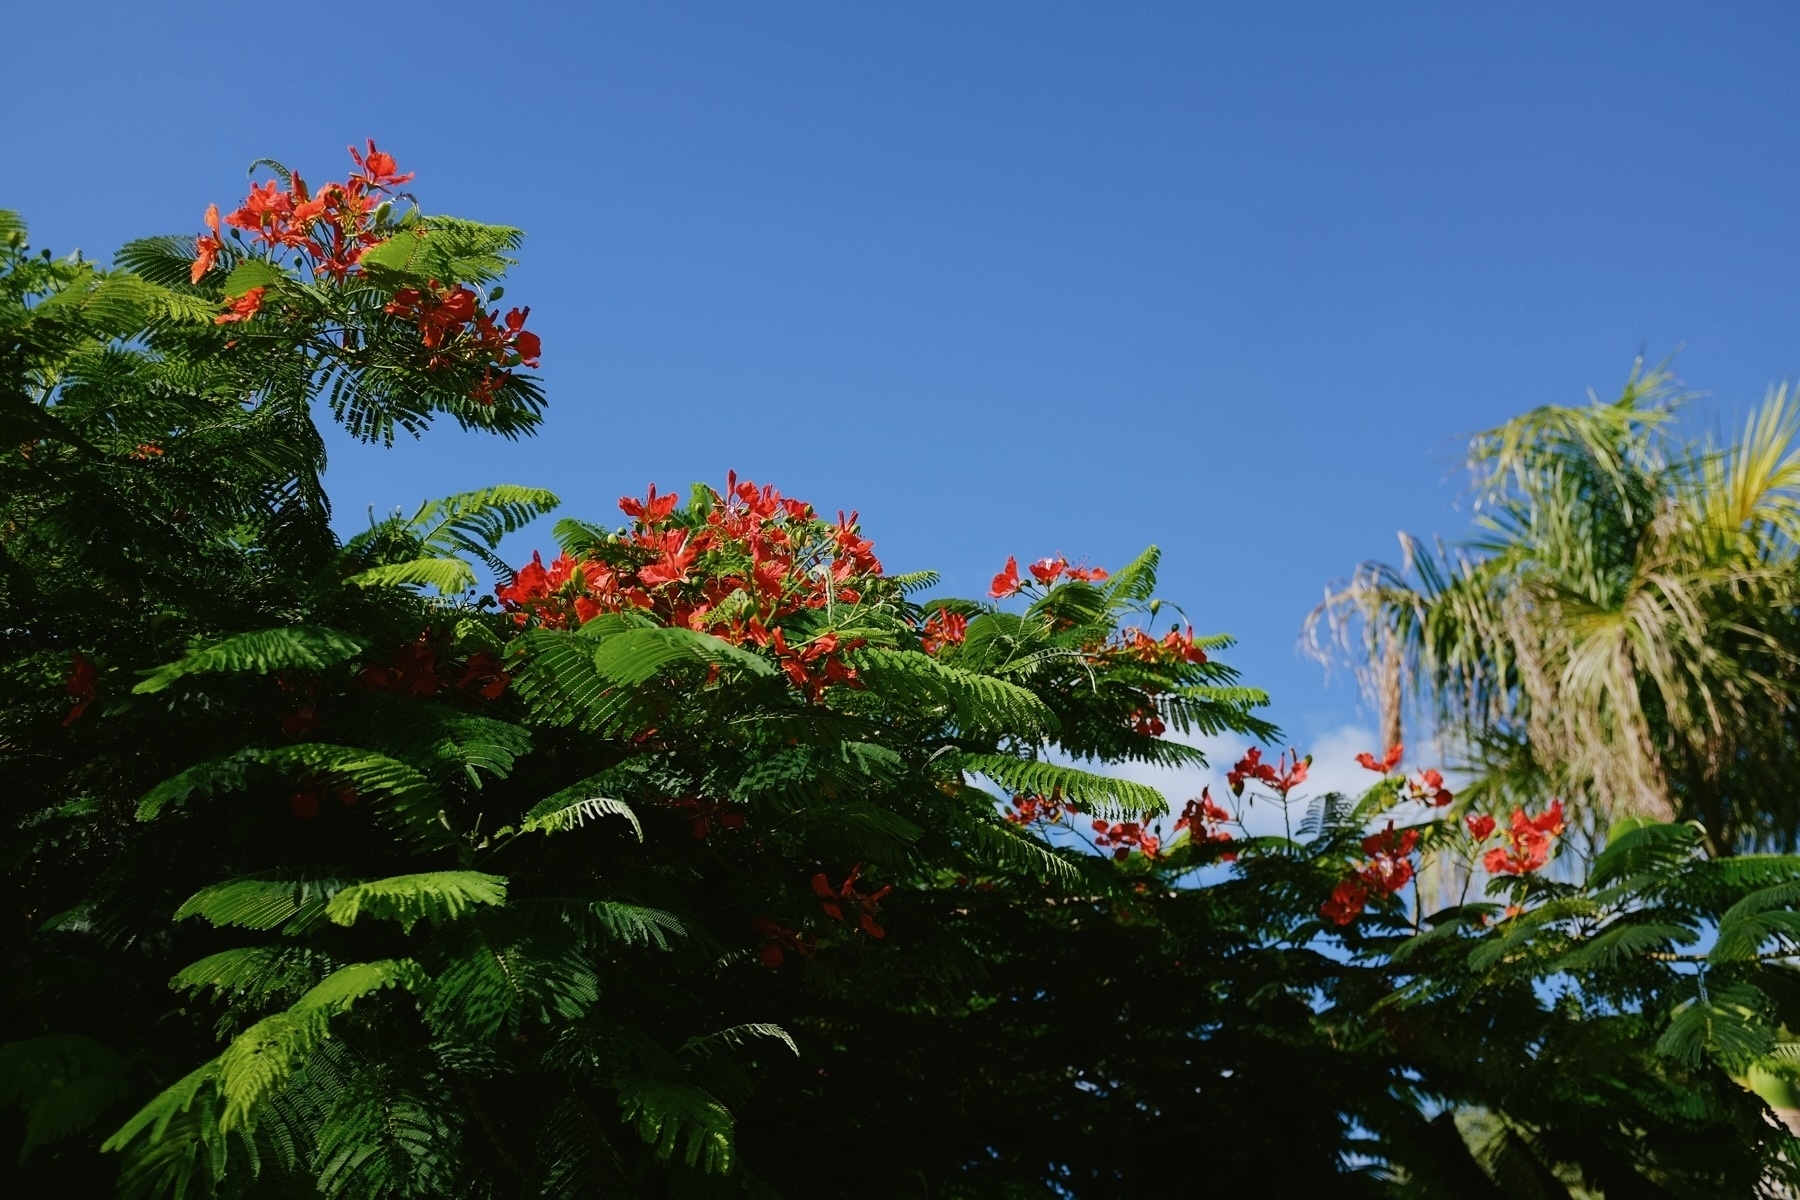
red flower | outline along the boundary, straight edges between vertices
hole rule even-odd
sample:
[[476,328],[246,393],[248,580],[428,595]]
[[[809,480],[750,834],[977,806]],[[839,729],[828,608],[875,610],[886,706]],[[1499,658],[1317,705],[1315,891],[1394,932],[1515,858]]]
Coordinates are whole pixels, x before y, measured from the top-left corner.
[[674,510],[678,502],[678,496],[672,493],[658,497],[655,484],[650,484],[647,499],[641,501],[628,497],[620,497],[619,507],[626,514],[645,526],[654,526],[666,519]]
[[1204,649],[1195,645],[1193,627],[1189,624],[1184,631],[1170,630],[1160,645],[1174,657],[1190,664],[1205,664],[1208,660]]
[[456,686],[487,700],[497,699],[504,691],[510,679],[499,659],[487,651],[478,651],[467,659]]
[[219,251],[222,247],[220,221],[217,204],[210,204],[203,219],[211,231],[210,235],[203,235],[197,239],[196,246],[197,253],[190,272],[190,282],[197,285],[201,278],[216,265]]
[[396,652],[392,666],[372,665],[364,669],[360,676],[365,686],[371,690],[423,696],[431,696],[444,685],[436,672],[436,653],[422,634],[419,639],[403,646]]
[[[688,572],[696,559],[699,547],[689,544],[687,530],[670,530],[663,534],[659,549],[660,555],[656,561],[639,569],[637,575],[640,582],[650,587],[688,581]],[[672,496],[664,499],[674,500]]]
[[745,824],[744,816],[719,802],[696,798],[680,798],[667,801],[669,807],[684,811],[689,814],[690,832],[695,840],[704,840],[711,832],[715,821],[722,830],[741,830]]
[[872,894],[862,894],[856,891],[855,884],[860,872],[860,864],[852,869],[842,884],[834,889],[823,872],[816,874],[812,881],[812,888],[821,898],[821,906],[825,913],[835,919],[844,919],[847,910],[856,914],[859,926],[872,937],[883,938],[886,932],[874,919],[878,909],[879,901],[893,889],[887,885]]
[[965,640],[967,621],[963,615],[939,608],[925,621],[921,633],[921,645],[927,654],[936,654],[943,646],[960,644]]
[[1404,753],[1404,743],[1397,743],[1387,749],[1385,757],[1378,760],[1368,752],[1359,753],[1356,757],[1356,762],[1364,768],[1383,775],[1390,773],[1400,762]]
[[98,697],[97,686],[97,668],[77,650],[73,656],[71,675],[65,684],[65,693],[78,701],[64,717],[62,723],[66,727],[72,725]]
[[1390,895],[1402,889],[1413,877],[1413,868],[1409,857],[1418,844],[1419,832],[1413,828],[1397,833],[1391,820],[1383,832],[1364,839],[1362,845],[1365,854],[1370,855],[1370,860],[1358,873],[1373,892]]
[[1128,859],[1134,847],[1141,850],[1148,858],[1156,858],[1160,851],[1160,839],[1151,832],[1143,822],[1122,822],[1110,824],[1102,820],[1094,820],[1093,827],[1096,832],[1095,844],[1100,848],[1117,847],[1112,854],[1116,861],[1124,861]]
[[1276,778],[1275,767],[1261,762],[1261,752],[1259,748],[1251,747],[1227,775],[1227,783],[1235,795],[1242,795],[1246,780],[1259,780],[1272,784]]
[[1563,807],[1560,798],[1555,798],[1545,812],[1530,822],[1539,832],[1552,837],[1559,836],[1564,832],[1565,826]]
[[[1177,834],[1186,828],[1192,841],[1204,841],[1227,842],[1234,840],[1231,834],[1219,827],[1236,820],[1231,814],[1212,801],[1209,788],[1203,788],[1201,796],[1187,801],[1174,827]],[[1222,857],[1227,861],[1233,861],[1236,857],[1235,853],[1228,853]]]
[[1016,557],[1009,556],[1004,570],[993,578],[989,595],[997,599],[1007,598],[1018,592],[1023,585],[1019,577]]
[[1090,568],[1081,566],[1067,568],[1065,575],[1070,580],[1086,582],[1092,581],[1096,582],[1106,580],[1109,576],[1109,572],[1099,567]]
[[1047,586],[1053,583],[1068,567],[1067,560],[1059,556],[1055,558],[1046,557],[1030,565],[1029,570],[1032,576],[1041,584]]
[[[1306,780],[1312,759],[1309,755],[1302,759],[1295,749],[1282,753],[1272,779],[1268,781],[1284,798],[1294,788]],[[1292,767],[1288,766],[1291,755]]]
[[1409,856],[1417,847],[1420,835],[1416,828],[1397,832],[1391,820],[1385,830],[1363,839],[1362,848],[1369,859],[1358,868],[1353,876],[1337,884],[1330,897],[1321,907],[1321,912],[1338,925],[1347,925],[1358,916],[1371,899],[1390,896],[1402,890],[1414,878],[1414,868]]
[[131,453],[129,457],[137,461],[147,461],[153,457],[160,457],[164,456],[164,450],[159,446],[153,443],[143,443],[137,445]]
[[764,940],[758,951],[758,956],[765,966],[778,969],[784,962],[784,950],[804,957],[810,955],[815,947],[814,939],[764,917],[753,918],[752,927]]
[[1514,810],[1510,828],[1502,833],[1504,845],[1489,850],[1483,857],[1483,866],[1491,874],[1523,875],[1539,869],[1548,862],[1554,841],[1565,829],[1562,807],[1559,798],[1539,817],[1531,818],[1521,809]]
[[1412,795],[1416,799],[1425,800],[1437,807],[1446,806],[1453,802],[1454,797],[1452,793],[1443,787],[1443,777],[1437,769],[1427,768],[1420,773],[1419,778],[1411,782]]
[[228,303],[228,311],[215,317],[215,323],[220,325],[246,321],[260,311],[266,289],[259,286],[247,290],[244,294]]
[[289,803],[295,815],[303,819],[317,818],[321,810],[321,794],[317,788],[307,788],[294,792]]
[[1056,795],[1046,798],[1038,794],[1015,795],[1011,802],[1012,811],[1001,813],[1004,819],[1015,825],[1024,825],[1040,822],[1061,824],[1067,809]]
[[1329,899],[1321,906],[1322,914],[1339,926],[1349,925],[1362,911],[1369,899],[1369,888],[1358,876],[1338,882]]
[[349,152],[361,172],[360,179],[369,187],[383,190],[409,182],[414,178],[414,173],[398,174],[395,159],[387,153],[377,150],[375,141],[371,138],[367,140],[367,155],[360,154],[354,147],[349,147]]
[[1478,842],[1484,840],[1493,832],[1496,823],[1494,817],[1484,814],[1476,815],[1472,814],[1466,818],[1466,824],[1470,833]]
[[1161,737],[1166,731],[1166,725],[1154,707],[1135,709],[1129,716],[1134,732],[1147,737]]

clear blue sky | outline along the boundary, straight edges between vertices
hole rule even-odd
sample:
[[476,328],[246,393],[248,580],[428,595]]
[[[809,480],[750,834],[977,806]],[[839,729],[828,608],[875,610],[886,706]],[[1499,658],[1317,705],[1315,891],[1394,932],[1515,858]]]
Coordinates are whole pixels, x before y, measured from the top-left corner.
[[365,510],[501,480],[553,487],[571,512],[611,521],[620,493],[741,472],[832,508],[858,508],[890,567],[941,569],[951,591],[976,594],[1007,556],[1061,552],[1113,566],[1152,540],[1165,548],[1164,589],[1205,629],[1237,633],[1236,662],[1276,696],[1275,716],[1303,746],[1360,719],[1353,692],[1295,654],[1296,630],[1324,583],[1368,556],[1393,554],[1395,530],[1458,532],[1457,437],[1531,406],[1616,388],[1636,353],[1677,349],[1683,377],[1735,412],[1800,368],[1796,203],[1800,198],[1800,8],[1790,4],[1052,4],[458,4],[332,8],[168,3],[14,5],[7,15],[0,205],[24,211],[38,244],[102,257],[136,234],[196,231],[206,202],[235,200],[251,158],[276,155],[318,178],[341,170],[343,145],[371,134],[399,157],[429,210],[521,225],[531,234],[508,294],[533,307],[552,404],[542,437],[512,446],[441,431],[388,453],[336,445],[328,483],[346,526]]

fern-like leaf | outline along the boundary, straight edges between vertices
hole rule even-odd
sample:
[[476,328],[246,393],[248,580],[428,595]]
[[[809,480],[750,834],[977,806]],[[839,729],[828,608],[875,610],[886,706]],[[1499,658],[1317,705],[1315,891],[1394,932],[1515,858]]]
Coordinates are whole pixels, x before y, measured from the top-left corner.
[[1165,813],[1168,807],[1166,800],[1157,789],[1137,782],[1106,776],[1064,765],[1035,760],[1018,759],[999,754],[964,754],[956,760],[963,770],[985,776],[1012,793],[1028,793],[1046,796],[1059,795],[1083,811],[1111,817]]
[[134,693],[145,694],[162,691],[190,675],[230,673],[269,673],[279,670],[298,669],[321,670],[358,655],[367,645],[363,639],[325,627],[293,626],[242,633],[190,651],[181,659],[153,670],[133,688]]
[[504,877],[466,870],[452,870],[405,875],[356,884],[339,891],[326,906],[326,916],[335,924],[349,926],[364,916],[396,920],[407,933],[420,920],[442,923],[456,920],[479,905],[504,905],[508,883]]

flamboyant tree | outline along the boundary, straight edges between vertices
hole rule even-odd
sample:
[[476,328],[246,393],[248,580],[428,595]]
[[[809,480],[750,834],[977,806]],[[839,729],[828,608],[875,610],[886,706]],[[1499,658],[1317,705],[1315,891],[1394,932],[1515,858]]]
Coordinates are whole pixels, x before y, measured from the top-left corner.
[[[1706,857],[1693,825],[1623,827],[1585,871],[1544,869],[1566,842],[1559,805],[1468,813],[1431,769],[1402,773],[1400,748],[1363,756],[1376,781],[1364,798],[1304,798],[1309,759],[1249,749],[1226,781],[1177,810],[1109,764],[1203,765],[1198,735],[1276,736],[1209,637],[1156,625],[1155,550],[1110,571],[1053,558],[1004,568],[983,600],[924,598],[931,575],[888,573],[858,522],[742,479],[620,500],[621,522],[558,521],[555,552],[512,570],[498,542],[556,504],[549,492],[507,485],[447,498],[340,542],[328,525],[316,404],[367,440],[422,432],[439,416],[508,436],[531,432],[543,407],[527,310],[497,303],[517,232],[423,214],[395,190],[411,178],[371,143],[345,181],[312,188],[283,167],[197,237],[133,243],[113,270],[28,253],[18,220],[1,220],[0,490],[0,754],[9,778],[0,1088],[18,1146],[17,1190],[132,1195],[1138,1195],[1200,1181],[1282,1194],[1707,1196],[1782,1186],[1793,1145],[1741,1078],[1786,1071],[1797,994],[1786,961],[1800,861]],[[1489,886],[1430,913],[1416,879],[1425,862]],[[1293,811],[1283,836],[1249,836],[1248,805]]]

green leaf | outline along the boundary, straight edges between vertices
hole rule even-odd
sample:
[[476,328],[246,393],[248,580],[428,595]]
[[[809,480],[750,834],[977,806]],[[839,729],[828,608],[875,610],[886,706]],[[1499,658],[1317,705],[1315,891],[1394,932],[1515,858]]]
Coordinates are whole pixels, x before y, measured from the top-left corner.
[[384,800],[383,818],[426,845],[446,842],[448,833],[439,818],[443,810],[440,795],[429,779],[409,764],[363,749],[323,743],[304,743],[270,749],[249,749],[194,766],[152,789],[139,801],[138,820],[154,820],[169,803],[182,803],[195,794],[206,796],[243,789],[248,784],[252,768],[262,765],[289,775],[315,779],[323,777],[351,786],[359,796],[374,796]]
[[353,879],[333,874],[278,872],[238,878],[209,886],[188,899],[175,913],[176,921],[199,915],[216,926],[233,926],[261,930],[281,928],[285,934],[298,935],[316,927],[325,916],[327,904],[339,892],[357,882]]
[[677,1158],[708,1173],[729,1174],[734,1160],[733,1117],[717,1099],[696,1087],[659,1080],[630,1081],[620,1088],[618,1098],[622,1118],[633,1125],[660,1160]]
[[141,694],[159,692],[190,675],[252,672],[266,674],[281,670],[302,669],[321,670],[358,655],[367,645],[366,640],[328,628],[309,626],[293,626],[239,634],[188,652],[183,658],[153,670],[132,690]]
[[453,870],[404,875],[352,885],[337,893],[326,906],[326,915],[334,924],[350,926],[362,915],[398,921],[406,933],[421,919],[439,923],[453,921],[480,905],[504,905],[508,883],[504,877],[466,870]]
[[278,284],[291,278],[272,263],[259,258],[248,258],[239,263],[230,273],[225,282],[225,295],[231,299],[235,299],[258,287],[266,287]]
[[329,1033],[330,1017],[349,1011],[358,999],[392,986],[416,991],[426,983],[424,974],[410,959],[355,963],[336,970],[285,1011],[260,1020],[235,1038],[218,1060],[218,1088],[226,1104],[221,1115],[222,1130],[249,1123],[256,1109],[284,1086]]
[[1136,816],[1146,813],[1153,815],[1168,812],[1167,801],[1158,790],[1147,785],[1090,772],[1074,767],[1034,760],[1017,759],[1003,754],[963,754],[956,761],[961,770],[986,776],[1010,792],[1049,796],[1057,794],[1083,811],[1110,817]]
[[105,1045],[85,1035],[61,1033],[0,1045],[0,1104],[17,1106],[25,1116],[25,1133],[18,1160],[23,1163],[35,1148],[84,1129],[128,1092],[129,1064]]
[[767,1023],[752,1023],[734,1026],[709,1034],[692,1037],[683,1045],[682,1050],[709,1056],[720,1048],[741,1048],[754,1039],[771,1039],[784,1044],[797,1058],[800,1054],[800,1049],[792,1037],[781,1026]]
[[521,827],[522,832],[561,832],[580,828],[587,822],[605,816],[619,816],[628,821],[639,842],[644,838],[642,827],[633,809],[625,802],[600,796],[582,795],[590,785],[583,783],[561,791],[540,802],[527,814]]
[[949,711],[959,729],[972,734],[1002,734],[1037,741],[1056,734],[1058,719],[1036,694],[1017,684],[944,663],[925,653],[869,648],[852,653],[851,659],[867,689],[887,700],[911,708],[941,707]]
[[1677,1012],[1655,1046],[1659,1054],[1697,1067],[1705,1056],[1712,1057],[1729,1072],[1739,1073],[1757,1059],[1766,1055],[1775,1043],[1775,1031],[1770,1023],[1772,1006],[1768,996],[1751,984],[1736,984],[1686,1005]]
[[711,665],[733,665],[759,677],[778,674],[777,668],[762,657],[709,634],[673,627],[626,629],[606,637],[593,654],[594,667],[601,677],[617,685],[636,686],[654,678],[670,665],[678,662]]
[[473,568],[461,559],[433,557],[376,566],[349,576],[345,582],[360,587],[433,587],[442,595],[460,594],[474,589],[478,582]]

